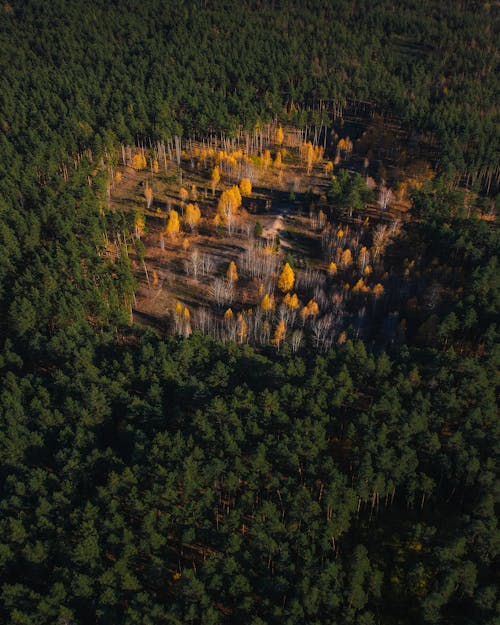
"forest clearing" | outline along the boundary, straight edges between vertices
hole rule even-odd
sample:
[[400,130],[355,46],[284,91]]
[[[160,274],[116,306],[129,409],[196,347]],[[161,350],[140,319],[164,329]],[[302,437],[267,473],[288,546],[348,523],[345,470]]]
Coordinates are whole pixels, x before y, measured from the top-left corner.
[[[223,340],[279,347],[287,337],[295,351],[307,336],[321,351],[347,339],[347,330],[368,338],[383,322],[388,306],[382,302],[389,275],[383,257],[386,246],[396,237],[408,215],[409,192],[433,176],[429,164],[414,161],[402,168],[394,167],[392,183],[397,192],[372,178],[367,154],[377,146],[362,145],[369,131],[361,131],[355,155],[350,137],[341,138],[324,128],[310,130],[314,142],[305,140],[305,132],[275,124],[237,140],[214,138],[201,141],[178,141],[170,147],[121,148],[114,168],[110,168],[109,207],[133,216],[132,263],[138,284],[132,309],[135,319],[187,337],[194,329]],[[348,183],[354,177],[360,189],[340,191],[346,195],[331,199],[332,185],[337,173]],[[291,268],[292,284],[279,289],[279,278],[286,264]],[[225,196],[236,189],[238,196],[231,207],[221,206]]]

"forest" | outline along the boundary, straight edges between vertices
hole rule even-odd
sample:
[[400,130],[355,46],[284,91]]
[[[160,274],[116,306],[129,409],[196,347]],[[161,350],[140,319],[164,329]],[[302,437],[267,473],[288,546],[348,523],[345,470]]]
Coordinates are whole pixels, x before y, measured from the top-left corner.
[[493,2],[436,1],[252,0],[121,0],[11,0],[0,5],[0,622],[15,625],[234,625],[497,625],[500,612],[500,424],[498,413],[500,274],[498,264],[499,123],[498,92],[500,6]]

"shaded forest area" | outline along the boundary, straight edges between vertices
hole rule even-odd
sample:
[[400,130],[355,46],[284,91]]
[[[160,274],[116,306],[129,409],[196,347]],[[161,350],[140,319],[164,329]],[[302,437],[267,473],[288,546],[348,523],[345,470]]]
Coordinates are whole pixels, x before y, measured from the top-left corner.
[[[194,624],[496,625],[499,612],[499,425],[497,404],[499,280],[497,227],[492,215],[498,184],[498,5],[479,2],[245,2],[75,1],[12,0],[0,6],[0,621],[17,625]],[[173,338],[130,324],[130,306],[136,287],[128,253],[106,254],[107,244],[133,225],[124,213],[110,209],[105,199],[110,181],[102,160],[121,145],[234,132],[278,118],[299,127],[314,122],[320,99],[335,108],[352,102],[396,119],[408,133],[429,133],[435,142],[437,177],[411,191],[411,207],[400,237],[387,247],[388,258],[415,257],[414,265],[402,268],[397,284],[386,284],[387,297],[402,297],[406,326],[396,323],[387,341],[365,343],[350,336],[319,353],[311,345],[296,353],[284,342],[281,349],[224,343],[194,332],[189,338]],[[339,178],[328,187],[326,218],[352,209],[352,177]]]

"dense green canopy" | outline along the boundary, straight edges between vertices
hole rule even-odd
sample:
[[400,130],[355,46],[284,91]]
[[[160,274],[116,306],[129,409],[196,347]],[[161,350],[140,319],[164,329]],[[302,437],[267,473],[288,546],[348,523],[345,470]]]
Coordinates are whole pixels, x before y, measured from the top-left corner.
[[[465,171],[498,163],[496,26],[499,10],[495,3],[443,1],[405,2],[331,1],[274,2],[13,0],[0,7],[0,622],[15,625],[200,624],[495,625],[499,611],[499,423],[496,408],[499,292],[498,235],[492,223],[475,218],[470,199],[438,180],[414,193],[413,217],[388,254],[389,261],[409,254],[416,264],[409,279],[395,262],[389,266],[386,297],[405,319],[380,319],[387,329],[370,345],[352,339],[324,354],[255,351],[195,335],[182,341],[126,325],[134,285],[126,254],[114,260],[105,253],[105,236],[126,231],[126,217],[103,209],[104,177],[97,164],[105,146],[142,137],[235,129],[321,98],[367,100],[402,118],[409,127],[432,130],[442,144],[441,163]],[[364,186],[346,176],[331,186],[331,199],[342,207],[346,194],[364,204]]]

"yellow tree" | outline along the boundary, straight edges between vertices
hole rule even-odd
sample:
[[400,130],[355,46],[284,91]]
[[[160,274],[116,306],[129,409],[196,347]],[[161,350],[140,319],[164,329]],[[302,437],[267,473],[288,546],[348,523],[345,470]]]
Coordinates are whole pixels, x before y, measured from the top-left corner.
[[122,173],[119,171],[118,170],[115,174],[114,179],[114,183],[119,185],[122,179]]
[[283,129],[281,125],[279,125],[276,130],[276,144],[278,145],[282,145],[284,138],[284,134]]
[[271,154],[269,149],[268,149],[266,150],[265,150],[262,156],[262,160],[263,166],[266,170],[271,164],[272,160]]
[[248,325],[240,312],[237,319],[237,336],[240,343],[244,343],[246,341],[248,334]]
[[278,282],[278,288],[283,292],[289,291],[293,288],[295,280],[295,275],[293,270],[287,261],[284,266],[284,267],[279,277]]
[[220,170],[218,166],[215,166],[213,169],[211,174],[212,192],[213,196],[215,193],[215,189],[220,180],[221,176],[220,175]]
[[143,234],[144,234],[145,228],[145,220],[144,216],[141,212],[137,212],[135,216],[135,234],[137,239],[140,239]]
[[337,274],[337,267],[336,263],[332,261],[329,265],[328,268],[328,273],[333,276]]
[[274,336],[272,342],[277,348],[279,351],[280,344],[284,341],[286,334],[286,327],[285,322],[282,318],[278,323],[278,324],[275,330]]
[[134,169],[141,170],[145,168],[146,168],[147,164],[145,156],[143,155],[141,151],[137,151],[132,160],[132,166]]
[[341,258],[341,265],[343,269],[347,268],[348,267],[352,264],[352,254],[349,248],[348,248],[342,253]]
[[236,265],[234,261],[231,261],[228,268],[226,273],[226,277],[229,282],[236,282],[238,279],[238,274]]
[[382,284],[378,283],[373,287],[373,294],[376,299],[379,299],[384,293],[384,288]]
[[231,308],[229,308],[225,311],[224,316],[224,321],[226,322],[230,322],[233,320],[234,316],[233,312]]
[[184,216],[184,220],[187,225],[193,230],[198,224],[201,218],[201,212],[197,204],[188,203],[186,207]]
[[275,158],[274,165],[278,169],[282,167],[282,155],[281,151],[278,151]]
[[152,170],[154,174],[158,173],[159,169],[159,164],[157,159],[154,159],[152,163]]
[[169,215],[169,219],[166,228],[166,234],[170,236],[174,236],[178,234],[180,229],[179,216],[178,212],[172,208]]
[[273,310],[274,310],[274,298],[268,294],[265,294],[262,299],[261,302],[261,310],[264,312],[269,312]]
[[189,194],[188,190],[182,187],[181,188],[179,192],[179,196],[181,200],[182,203],[185,203],[189,198]]
[[294,310],[298,308],[299,306],[299,302],[297,294],[293,294],[287,293],[287,294],[284,298],[283,302],[286,304],[289,309]]
[[249,178],[242,178],[240,182],[239,188],[242,196],[250,196],[252,192],[252,186],[251,182]]

